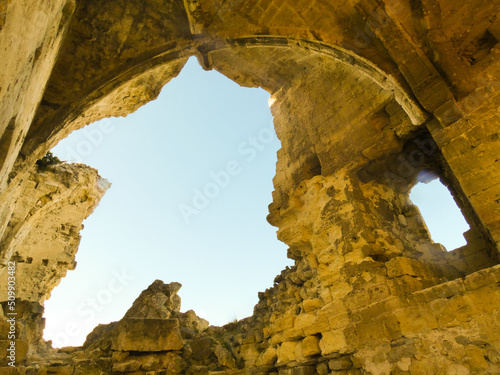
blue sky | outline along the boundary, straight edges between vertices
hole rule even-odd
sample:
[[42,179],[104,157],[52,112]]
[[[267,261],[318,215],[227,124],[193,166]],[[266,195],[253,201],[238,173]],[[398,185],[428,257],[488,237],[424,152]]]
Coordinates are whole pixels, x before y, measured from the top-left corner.
[[222,325],[235,318],[240,319],[251,315],[258,300],[257,293],[273,285],[274,277],[293,262],[286,258],[287,247],[276,239],[276,229],[267,223],[268,206],[272,199],[272,179],[275,173],[276,153],[281,145],[272,130],[272,118],[268,105],[269,94],[261,89],[243,88],[215,71],[204,72],[195,59],[190,59],[180,75],[165,86],[159,98],[125,118],[107,119],[73,133],[54,148],[53,152],[63,160],[82,162],[97,169],[112,185],[93,214],[86,220],[77,257],[78,267],[64,278],[46,303],[46,339],[53,339],[56,346],[81,344],[88,331],[98,324],[119,320],[142,291],[156,279],[181,282],[182,312],[192,309],[215,325]]
[[[276,239],[276,229],[266,222],[275,172],[276,154],[280,144],[272,129],[272,118],[268,105],[269,94],[261,89],[243,88],[215,71],[205,72],[192,57],[179,76],[166,85],[159,98],[125,118],[106,119],[73,133],[52,150],[60,159],[72,162],[82,162],[97,169],[112,185],[93,214],[85,221],[81,244],[76,258],[78,265],[75,271],[70,271],[53,292],[45,307],[46,326],[45,338],[53,341],[54,346],[81,345],[89,332],[98,324],[119,320],[141,292],[156,279],[181,282],[182,312],[191,309],[215,326],[251,315],[259,292],[273,285],[274,277],[293,262],[286,258],[287,247]],[[431,183],[414,189],[411,199],[427,202],[431,208],[443,200],[443,193]]]
[[448,251],[453,250],[466,244],[465,239],[462,234],[470,229],[461,212],[449,191],[437,178],[427,184],[423,183],[417,184],[412,190],[410,194],[410,198],[414,204],[418,206],[430,232],[434,242],[438,242],[444,245]]

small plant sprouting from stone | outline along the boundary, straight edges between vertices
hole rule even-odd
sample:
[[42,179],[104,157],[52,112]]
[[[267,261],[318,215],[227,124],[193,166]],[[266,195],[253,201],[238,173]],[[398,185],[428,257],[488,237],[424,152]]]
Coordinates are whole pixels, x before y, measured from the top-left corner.
[[60,159],[49,151],[43,158],[38,160],[35,165],[37,165],[39,170],[45,170],[48,166],[62,163]]

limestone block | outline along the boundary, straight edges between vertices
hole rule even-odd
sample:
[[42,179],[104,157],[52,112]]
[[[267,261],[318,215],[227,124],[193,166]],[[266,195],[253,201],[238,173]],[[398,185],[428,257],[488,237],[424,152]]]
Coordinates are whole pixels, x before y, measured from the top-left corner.
[[489,269],[480,271],[467,276],[464,280],[464,283],[467,290],[474,290],[493,283],[500,281],[500,267],[496,266],[498,267],[493,267]]
[[392,278],[401,276],[405,275],[430,278],[433,276],[426,266],[417,260],[404,257],[397,257],[392,259],[386,263],[387,273],[388,277]]
[[138,357],[137,356],[137,360],[140,362],[140,366],[141,370],[149,371],[154,370],[160,368],[160,357],[156,355],[152,354],[154,355],[149,355]]
[[[451,311],[456,320],[461,324],[468,322],[472,320],[474,316],[474,311],[469,301],[462,295],[458,295],[448,301],[447,306]],[[488,307],[488,304],[484,303],[484,307]],[[483,299],[483,301],[489,301],[489,299]],[[491,298],[491,294],[487,297],[485,298]]]
[[213,340],[209,337],[205,337],[190,341],[190,347],[192,352],[191,356],[198,361],[202,361],[208,359],[213,352]]
[[454,101],[450,100],[442,105],[434,111],[434,114],[443,126],[449,126],[462,118],[463,114]]
[[312,326],[315,324],[316,320],[316,315],[312,313],[304,313],[306,314],[301,314],[297,316],[294,323],[295,323],[293,327],[296,328],[303,328],[307,327]]
[[287,314],[282,317],[279,318],[274,322],[275,332],[280,332],[290,328],[294,327],[295,316],[291,314]]
[[169,352],[162,355],[160,359],[161,368],[166,369],[168,374],[170,372],[169,371],[174,374],[180,373],[184,370],[185,366],[185,364],[181,356],[173,352]]
[[[318,313],[318,317],[316,317],[315,323],[311,325],[304,327],[303,330],[305,335],[313,335],[339,327],[338,326],[339,321],[334,317],[329,317],[325,315],[319,315]],[[332,325],[332,319],[336,320]],[[345,326],[341,324],[340,326]]]
[[176,317],[179,321],[181,327],[185,327],[193,329],[196,332],[201,332],[209,327],[209,323],[208,321],[197,316],[193,310],[190,310],[185,313],[176,315]]
[[297,367],[280,369],[279,374],[280,375],[314,375],[316,372],[315,366],[299,366]]
[[272,335],[270,339],[270,344],[274,346],[280,344],[285,341],[287,341],[283,332],[281,332],[277,334]]
[[236,363],[233,357],[230,352],[226,349],[219,345],[218,345],[214,348],[214,352],[221,366],[229,368],[234,368],[236,367]]
[[141,366],[140,362],[136,360],[132,360],[122,363],[113,364],[113,371],[120,372],[131,372],[139,370]]
[[415,307],[411,308],[405,309],[395,312],[395,315],[400,325],[401,331],[402,334],[407,337],[410,337],[419,333],[434,329],[438,327],[437,321],[430,308],[424,306],[420,306],[416,308]]
[[352,368],[353,364],[352,360],[348,357],[342,357],[335,359],[331,360],[328,362],[328,366],[330,370],[337,371],[344,370],[348,370]]
[[295,356],[294,354],[295,361],[301,363],[306,361],[306,357],[303,354],[302,346],[302,342],[300,341],[298,341],[295,347]]
[[116,335],[112,340],[111,349],[121,351],[139,351],[141,352],[148,351],[154,352],[161,351],[181,350],[184,344],[180,333],[178,320],[174,319],[150,319],[124,318],[119,323]]
[[472,345],[467,347],[465,361],[469,364],[471,368],[471,372],[479,372],[488,370],[489,364],[485,357],[485,351],[477,347]]
[[266,365],[272,365],[276,362],[278,358],[277,353],[277,349],[273,347],[270,347],[264,351],[257,362],[257,366]]
[[[319,328],[318,333],[333,329],[338,329],[347,326],[349,322],[348,312],[344,303],[339,301],[333,301],[326,305],[317,312],[317,321],[316,326]],[[310,330],[306,328],[306,333],[310,333]]]
[[74,371],[74,367],[72,366],[61,366],[55,369],[59,372],[55,372],[54,375],[73,375]]
[[319,364],[318,365],[316,368],[316,372],[320,375],[328,375],[329,373],[328,363],[327,362],[323,362]]
[[[125,362],[126,359],[130,357],[130,352],[112,351],[111,354],[110,361],[114,363],[123,362]],[[77,350],[78,354],[75,354],[75,358],[78,360],[82,360],[84,358],[82,357],[81,356],[82,352],[80,352]],[[83,348],[77,347],[77,349],[82,349]]]
[[298,343],[297,341],[286,341],[288,342],[284,342],[279,346],[278,353],[278,363],[285,363],[293,361],[296,359],[296,355],[295,350]]
[[284,340],[287,341],[291,341],[299,339],[304,337],[305,336],[304,331],[302,328],[290,328],[292,329],[288,329],[282,332]]
[[197,374],[204,375],[210,375],[209,370],[206,366],[193,365],[189,367],[189,372],[186,374],[193,375]]
[[372,303],[382,301],[390,297],[391,293],[390,294],[390,289],[387,283],[378,283],[367,288],[367,291],[370,297],[370,302]]
[[125,317],[130,318],[138,318],[167,319],[171,317],[172,313],[176,313],[180,311],[181,303],[181,299],[177,294],[182,286],[180,283],[175,282],[168,284],[163,283],[161,280],[156,280],[146,289],[140,295],[134,302],[131,308],[126,312]]
[[321,339],[319,343],[322,355],[326,355],[338,352],[344,352],[348,350],[348,346],[346,340],[343,330],[339,329],[338,330],[328,331],[323,333],[323,337]]
[[0,373],[3,375],[24,375],[26,374],[26,370],[25,368],[17,367],[0,367]]
[[240,346],[240,355],[247,363],[252,364],[256,363],[259,357],[259,353],[254,344],[244,344]]
[[327,304],[331,302],[332,301],[332,297],[331,293],[329,289],[324,289],[320,292],[320,296],[323,302],[323,304]]
[[303,301],[303,306],[304,310],[306,313],[319,309],[323,305],[320,299],[316,298],[314,299],[308,299]]
[[[43,375],[47,374],[54,375],[72,375],[74,371],[74,367],[72,366],[50,366],[52,367],[41,369],[39,370],[38,374]],[[27,373],[29,374],[29,369]]]
[[302,354],[304,357],[308,357],[317,355],[321,353],[321,350],[319,344],[319,338],[315,336],[307,336],[302,342]]

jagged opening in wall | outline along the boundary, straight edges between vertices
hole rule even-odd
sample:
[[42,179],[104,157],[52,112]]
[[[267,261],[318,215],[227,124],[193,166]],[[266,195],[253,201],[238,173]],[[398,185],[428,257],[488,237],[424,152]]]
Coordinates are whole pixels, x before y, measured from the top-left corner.
[[322,170],[321,163],[317,155],[315,154],[314,154],[306,160],[304,168],[304,175],[305,179],[309,179],[315,176],[320,175],[322,174]]
[[417,179],[418,183],[412,188],[410,195],[410,199],[419,209],[421,213],[433,241],[442,244],[449,251],[465,246],[467,242],[463,234],[468,231],[470,227],[449,189],[441,182],[436,174],[429,171],[425,170],[420,172]]
[[99,173],[113,184],[96,210],[86,222],[79,251],[77,255],[78,267],[67,275],[46,303],[46,324],[45,338],[53,341],[54,346],[79,345],[89,331],[99,324],[119,320],[141,292],[156,279],[181,283],[182,312],[191,309],[214,325],[220,325],[252,314],[254,305],[258,302],[258,292],[266,289],[285,266],[293,264],[286,256],[286,246],[276,239],[275,230],[265,220],[272,197],[272,179],[275,173],[276,153],[281,144],[276,136],[268,103],[269,95],[264,90],[243,88],[216,72],[204,72],[192,58],[178,77],[167,85],[158,99],[124,119],[106,119],[80,130],[60,143],[53,151],[63,160],[82,162],[99,169]]

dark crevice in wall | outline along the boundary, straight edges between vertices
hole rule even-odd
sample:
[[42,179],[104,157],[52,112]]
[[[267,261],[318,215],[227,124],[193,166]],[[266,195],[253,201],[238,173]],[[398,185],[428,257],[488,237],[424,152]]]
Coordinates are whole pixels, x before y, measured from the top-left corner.
[[12,147],[14,133],[15,131],[16,117],[12,118],[4,132],[0,140],[0,170],[2,169]]
[[498,42],[497,38],[488,30],[486,30],[482,37],[478,39],[473,41],[468,45],[461,51],[460,56],[471,66],[472,66],[484,59],[488,56],[493,48]]
[[369,162],[360,169],[357,173],[359,179],[363,182],[374,181],[391,186],[394,190],[400,193],[408,193],[418,181],[419,173],[424,169],[437,175],[442,174],[441,160],[442,156],[440,151],[427,129],[421,128],[416,131],[407,139],[399,153],[387,155]]
[[304,167],[304,173],[305,179],[309,179],[315,176],[321,175],[322,173],[322,167],[319,159],[317,155],[315,154],[314,154],[306,160]]
[[[475,211],[457,179],[451,170],[440,150],[434,141],[428,130],[424,128],[416,131],[405,143],[400,153],[385,156],[379,159],[370,161],[357,172],[358,177],[364,184],[372,181],[389,186],[397,193],[408,196],[412,188],[420,182],[429,182],[439,177],[442,184],[447,187],[454,200],[470,227],[468,231],[463,234],[468,244],[450,252],[441,254],[437,253],[432,256],[431,262],[443,265],[448,265],[457,269],[457,275],[464,276],[471,273],[500,263],[499,257],[493,239]],[[426,221],[421,217],[422,223]]]

